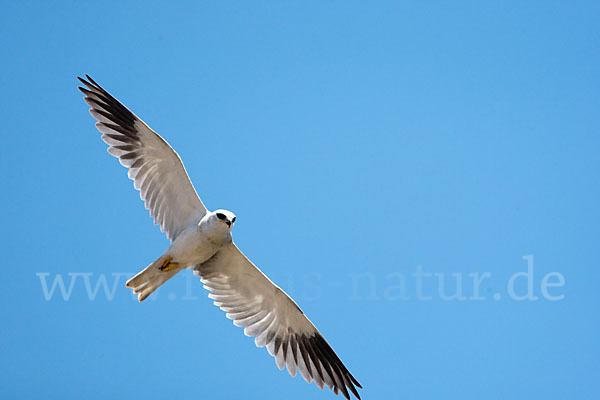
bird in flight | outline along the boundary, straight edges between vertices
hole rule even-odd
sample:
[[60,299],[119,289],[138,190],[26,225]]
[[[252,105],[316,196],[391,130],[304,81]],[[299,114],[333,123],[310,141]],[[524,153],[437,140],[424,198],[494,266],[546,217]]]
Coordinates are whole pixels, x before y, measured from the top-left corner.
[[91,115],[97,120],[96,127],[102,134],[101,138],[108,146],[108,152],[119,159],[120,163],[128,169],[128,173],[151,215],[171,242],[170,247],[154,262],[126,282],[126,287],[132,289],[141,302],[165,282],[184,269],[191,269],[201,280],[214,302],[237,326],[244,327],[244,334],[255,338],[257,347],[266,347],[281,371],[285,366],[292,377],[299,372],[308,383],[314,382],[322,390],[326,384],[336,395],[340,392],[349,400],[350,392],[360,400],[357,388],[363,388],[347,369],[321,334],[291,298],[256,267],[238,248],[232,240],[232,231],[237,217],[228,210],[209,211],[199,198],[178,155],[165,140],[93,80],[89,75],[85,79],[77,77],[84,86],[79,88],[89,106]]

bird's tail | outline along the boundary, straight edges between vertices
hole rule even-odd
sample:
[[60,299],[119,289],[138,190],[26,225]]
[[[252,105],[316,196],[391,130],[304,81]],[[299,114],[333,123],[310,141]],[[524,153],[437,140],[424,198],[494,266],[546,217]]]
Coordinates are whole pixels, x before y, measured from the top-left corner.
[[163,255],[143,270],[126,282],[126,287],[132,289],[133,289],[134,294],[138,294],[138,301],[143,301],[160,286],[184,268],[177,263],[173,262],[171,257]]

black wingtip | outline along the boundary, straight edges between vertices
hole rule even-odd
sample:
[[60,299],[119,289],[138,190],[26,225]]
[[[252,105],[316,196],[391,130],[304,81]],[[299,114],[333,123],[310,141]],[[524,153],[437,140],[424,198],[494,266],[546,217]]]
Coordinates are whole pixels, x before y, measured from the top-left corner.
[[100,85],[99,85],[87,74],[85,74],[85,79],[79,76],[77,76],[77,79],[83,84],[87,87],[90,88],[101,89]]
[[86,80],[79,76],[77,76],[77,79],[83,84],[87,86],[90,83],[86,81]]
[[[347,369],[328,343],[318,332],[313,338],[312,342],[315,346],[316,350],[321,353],[322,356],[329,361],[329,367],[339,376],[350,380],[345,382],[338,388],[346,399],[351,399],[347,389],[349,389],[356,398],[360,400],[360,396],[357,390],[353,385],[354,384],[362,389],[362,387]],[[331,377],[330,369],[325,365],[326,369]]]
[[359,388],[363,388],[361,384],[356,380],[352,374],[347,371],[348,373],[348,375],[352,381],[353,384]]
[[87,74],[85,75],[89,82],[96,86],[96,87],[100,88],[100,85],[99,85]]
[[90,82],[79,76],[77,76],[77,79],[83,84],[85,88],[79,87],[77,88],[85,94],[89,94],[84,91],[85,90],[89,91],[88,92],[91,90],[96,89],[95,86],[90,83]]

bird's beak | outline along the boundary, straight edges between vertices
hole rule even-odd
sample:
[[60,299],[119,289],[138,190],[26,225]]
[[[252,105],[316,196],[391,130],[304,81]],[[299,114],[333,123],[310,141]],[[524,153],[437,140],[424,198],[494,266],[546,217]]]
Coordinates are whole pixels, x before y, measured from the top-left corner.
[[231,226],[231,221],[226,221],[226,223],[230,228]]

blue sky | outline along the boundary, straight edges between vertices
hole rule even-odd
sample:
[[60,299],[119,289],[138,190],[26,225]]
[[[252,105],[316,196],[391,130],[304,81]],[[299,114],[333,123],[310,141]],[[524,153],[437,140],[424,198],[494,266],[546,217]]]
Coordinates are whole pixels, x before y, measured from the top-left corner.
[[0,18],[0,70],[2,138],[2,280],[0,392],[6,398],[96,399],[131,397],[189,399],[196,398],[327,399],[334,396],[278,370],[265,349],[259,349],[208,300],[201,284],[186,271],[139,305],[123,282],[160,255],[169,243],[149,218],[123,167],[108,155],[78,90],[76,76],[88,73],[165,138],[179,152],[200,196],[210,209],[227,208],[238,214],[234,237],[241,249],[298,302],[361,383],[363,399],[530,399],[594,398],[598,396],[600,273],[598,269],[599,201],[600,7],[597,2],[202,2],[182,2],[172,7],[159,2],[3,2]]

